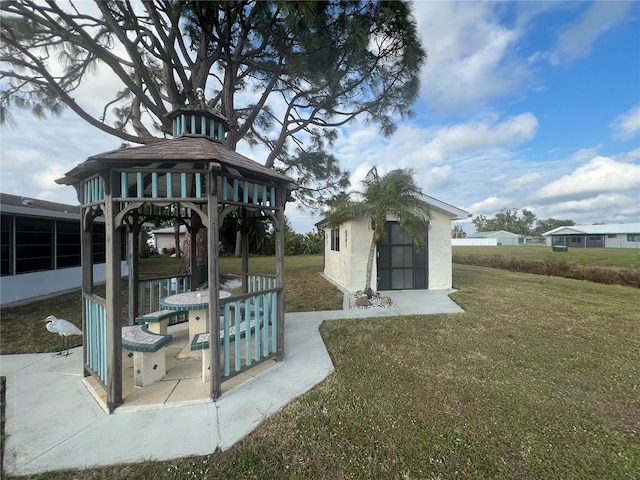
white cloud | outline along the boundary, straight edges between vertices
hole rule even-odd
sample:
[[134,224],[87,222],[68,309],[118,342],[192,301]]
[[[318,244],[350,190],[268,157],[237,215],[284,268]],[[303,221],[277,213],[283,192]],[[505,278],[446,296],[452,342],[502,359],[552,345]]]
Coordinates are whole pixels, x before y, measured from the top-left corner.
[[640,148],[627,152],[622,153],[611,156],[611,158],[618,162],[631,163],[640,160]]
[[561,201],[547,206],[539,211],[544,213],[544,215],[538,215],[539,218],[565,218],[570,219],[579,224],[590,224],[595,222],[612,223],[625,223],[640,218],[640,204],[638,195],[632,195],[617,193],[603,193],[592,197],[578,200]]
[[466,210],[473,214],[473,216],[482,215],[493,215],[501,210],[505,208],[512,208],[513,201],[511,199],[492,196],[481,201],[471,204]]
[[414,2],[414,11],[424,46],[428,54],[428,61],[421,78],[422,94],[426,104],[443,112],[460,111],[468,112],[489,99],[508,96],[532,78],[526,62],[515,54],[516,45],[522,34],[519,28],[512,29],[500,24],[500,18],[496,12],[500,7],[497,3],[471,2]]
[[508,182],[507,183],[506,191],[510,192],[523,190],[529,187],[535,183],[543,177],[540,173],[534,173],[528,173],[521,176]]
[[493,119],[459,124],[441,128],[436,132],[433,139],[415,151],[411,156],[416,162],[424,164],[442,162],[450,154],[458,152],[465,152],[496,147],[515,147],[533,138],[537,132],[538,126],[537,118],[532,113],[525,113],[508,118],[501,122],[497,122]]
[[566,64],[590,54],[593,46],[599,36],[617,23],[626,19],[633,2],[611,1],[593,2],[580,19],[560,34],[558,38],[556,48],[549,56],[551,64]]
[[582,163],[590,160],[597,156],[600,146],[595,147],[581,149],[576,152],[571,156],[570,161],[576,163]]
[[426,192],[430,192],[434,190],[441,190],[450,185],[453,175],[453,167],[446,165],[431,168],[424,173],[420,175],[419,180],[422,185],[424,185]]
[[636,105],[626,112],[615,119],[610,125],[610,127],[613,131],[614,138],[625,140],[631,140],[640,130],[640,105]]
[[550,183],[538,190],[534,196],[538,201],[549,202],[564,200],[582,199],[603,193],[611,192],[620,193],[627,190],[640,188],[640,165],[619,162],[607,157],[597,156],[586,164],[579,167],[570,174]]

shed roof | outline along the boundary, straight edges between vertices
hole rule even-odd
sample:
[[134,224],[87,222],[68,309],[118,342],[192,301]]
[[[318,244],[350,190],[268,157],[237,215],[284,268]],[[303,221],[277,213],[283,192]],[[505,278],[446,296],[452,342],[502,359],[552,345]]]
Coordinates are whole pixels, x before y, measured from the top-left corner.
[[466,238],[488,238],[509,237],[519,237],[520,235],[510,232],[503,230],[499,230],[497,231],[488,231],[476,232],[467,236]]
[[60,184],[72,185],[81,180],[85,179],[106,168],[171,168],[179,164],[188,166],[206,162],[216,164],[218,168],[222,169],[233,175],[247,176],[286,185],[292,190],[296,188],[293,180],[289,177],[246,157],[203,135],[184,134],[176,138],[157,141],[148,145],[114,150],[94,155],[68,172],[61,178],[55,181]]
[[[442,212],[446,214],[453,220],[457,220],[466,219],[472,215],[468,212],[456,207],[430,196],[426,195],[422,195],[423,200],[428,203],[429,207],[433,208]],[[316,223],[316,227],[324,227],[328,225],[328,222],[326,218],[324,218]]]
[[541,235],[545,236],[554,235],[588,234],[633,234],[640,233],[640,222],[633,223],[613,224],[587,225],[561,226],[546,232]]
[[469,218],[471,215],[469,212],[427,195],[423,195],[423,199],[432,207],[443,212],[450,216],[451,220],[460,220]]

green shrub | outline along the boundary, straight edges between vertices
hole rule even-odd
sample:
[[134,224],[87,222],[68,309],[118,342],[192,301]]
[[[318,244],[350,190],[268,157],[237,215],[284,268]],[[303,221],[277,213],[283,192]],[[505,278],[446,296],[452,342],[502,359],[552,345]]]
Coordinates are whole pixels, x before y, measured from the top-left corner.
[[636,269],[582,265],[570,263],[563,259],[559,260],[541,259],[543,260],[498,255],[494,256],[460,255],[453,252],[452,259],[454,263],[488,267],[526,273],[592,281],[598,283],[623,285],[627,286],[640,287],[640,271]]

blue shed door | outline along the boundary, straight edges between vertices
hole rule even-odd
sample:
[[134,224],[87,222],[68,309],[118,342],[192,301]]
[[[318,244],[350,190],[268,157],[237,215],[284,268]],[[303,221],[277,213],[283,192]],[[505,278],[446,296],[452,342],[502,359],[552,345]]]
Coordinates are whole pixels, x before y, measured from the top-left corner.
[[378,290],[426,289],[428,285],[428,277],[427,232],[422,247],[416,250],[410,239],[400,227],[398,222],[386,222],[385,227],[387,234],[387,243],[377,245],[377,253]]

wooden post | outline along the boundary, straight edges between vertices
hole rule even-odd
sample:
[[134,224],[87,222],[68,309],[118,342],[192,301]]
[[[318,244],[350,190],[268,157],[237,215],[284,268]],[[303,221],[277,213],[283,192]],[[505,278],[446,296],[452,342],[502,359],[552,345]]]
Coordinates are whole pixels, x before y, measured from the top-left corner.
[[132,218],[132,222],[127,230],[128,250],[127,254],[128,268],[128,325],[135,325],[135,319],[139,313],[139,292],[138,288],[139,276],[138,266],[139,258],[139,244],[140,228],[138,211],[134,210]]
[[116,210],[111,187],[111,173],[103,177],[106,194],[104,208],[105,225],[106,283],[106,319],[107,341],[107,406],[111,414],[122,402],[122,346],[121,329],[122,325],[121,276],[121,230],[115,223]]
[[89,207],[81,207],[81,230],[80,232],[81,246],[82,295],[82,320],[83,342],[83,353],[84,377],[91,375],[86,369],[87,361],[87,348],[88,344],[87,337],[87,312],[84,294],[92,293],[93,285],[93,269],[92,246],[92,238],[93,222]]
[[[248,293],[248,275],[249,265],[248,267],[249,259],[249,244],[247,226],[248,222],[246,218],[242,218],[239,223],[240,224],[241,240],[241,247],[242,269],[241,273],[242,289],[242,293]],[[241,211],[245,211],[242,208]]]
[[188,233],[190,236],[190,270],[191,278],[190,283],[192,291],[195,290],[198,284],[197,273],[197,230],[191,227],[188,229]]
[[284,246],[284,239],[285,217],[284,210],[287,192],[285,188],[281,186],[276,189],[276,210],[275,214],[277,221],[274,229],[275,237],[276,269],[276,284],[277,288],[281,289],[277,299],[277,340],[276,361],[282,361],[284,357],[285,309],[284,307],[285,291]]
[[220,327],[219,291],[220,287],[219,276],[219,233],[218,200],[216,185],[217,177],[211,168],[207,171],[208,179],[207,197],[208,213],[208,243],[207,247],[208,253],[208,277],[209,297],[208,330],[210,334],[210,348],[203,351],[203,355],[210,355],[209,364],[211,369],[210,376],[211,380],[210,391],[210,397],[214,400],[220,397],[221,391],[220,346],[218,339]]

